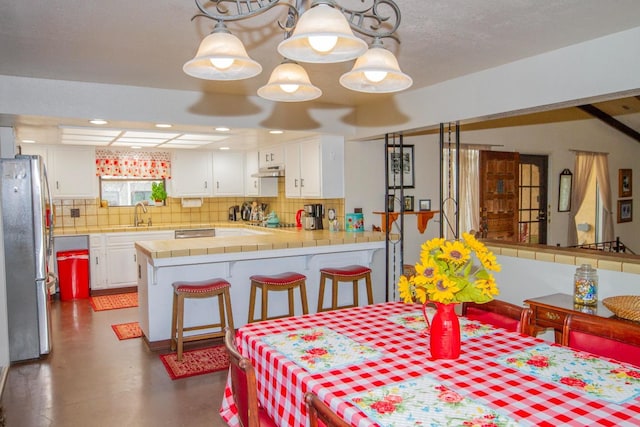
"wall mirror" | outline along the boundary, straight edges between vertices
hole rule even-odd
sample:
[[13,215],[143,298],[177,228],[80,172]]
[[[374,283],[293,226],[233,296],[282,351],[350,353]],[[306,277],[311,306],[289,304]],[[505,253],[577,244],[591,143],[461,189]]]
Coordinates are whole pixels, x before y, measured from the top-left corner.
[[564,169],[561,173],[559,178],[559,188],[558,211],[561,212],[566,212],[570,211],[571,207],[571,200],[572,178],[572,172],[568,169]]

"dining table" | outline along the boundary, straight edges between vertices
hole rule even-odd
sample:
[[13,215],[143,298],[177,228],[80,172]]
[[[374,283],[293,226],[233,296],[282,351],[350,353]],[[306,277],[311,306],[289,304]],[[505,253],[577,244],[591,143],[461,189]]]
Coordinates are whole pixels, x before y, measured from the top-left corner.
[[[429,350],[429,331],[422,305],[399,302],[386,302],[377,304],[247,324],[236,331],[236,341],[240,352],[251,361],[255,369],[260,404],[280,427],[307,427],[308,420],[304,397],[307,391],[313,392],[351,426],[557,426],[640,426],[640,367],[576,350],[530,336],[460,317],[461,353],[457,359],[434,359]],[[219,415],[232,427],[239,424],[228,379]],[[433,309],[427,308],[426,317],[433,316]]]

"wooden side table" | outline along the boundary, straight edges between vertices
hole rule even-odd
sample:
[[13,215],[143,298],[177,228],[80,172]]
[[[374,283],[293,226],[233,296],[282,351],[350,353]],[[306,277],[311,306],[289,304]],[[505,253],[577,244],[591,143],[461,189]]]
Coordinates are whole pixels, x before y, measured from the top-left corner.
[[553,328],[555,333],[555,343],[562,343],[562,333],[564,321],[567,315],[578,312],[596,317],[611,317],[615,315],[609,310],[599,301],[596,306],[585,306],[574,303],[573,295],[558,293],[541,297],[529,299],[524,301],[532,310],[532,315],[530,321],[530,335],[536,336],[540,332],[548,328]]

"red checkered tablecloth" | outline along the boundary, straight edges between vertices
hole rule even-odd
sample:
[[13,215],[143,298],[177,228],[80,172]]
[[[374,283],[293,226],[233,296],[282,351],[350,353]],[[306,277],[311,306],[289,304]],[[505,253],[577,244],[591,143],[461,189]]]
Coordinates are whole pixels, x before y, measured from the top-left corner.
[[[488,334],[462,340],[461,357],[455,360],[430,360],[428,337],[425,332],[400,325],[396,320],[402,314],[414,314],[422,308],[418,305],[391,302],[380,304],[249,324],[239,329],[237,339],[240,352],[252,361],[256,371],[260,403],[280,426],[302,427],[307,425],[304,393],[312,390],[344,419],[358,427],[379,425],[350,400],[357,394],[427,376],[477,403],[505,415],[521,425],[550,426],[569,425],[640,426],[640,397],[620,403],[613,403],[556,382],[552,382],[498,362],[499,358],[509,354],[525,351],[547,343],[539,339],[497,329]],[[315,329],[326,328],[378,351],[378,357],[320,372],[311,373],[265,342],[270,338],[287,332],[296,333]],[[220,412],[230,426],[238,425],[231,393],[228,385]]]

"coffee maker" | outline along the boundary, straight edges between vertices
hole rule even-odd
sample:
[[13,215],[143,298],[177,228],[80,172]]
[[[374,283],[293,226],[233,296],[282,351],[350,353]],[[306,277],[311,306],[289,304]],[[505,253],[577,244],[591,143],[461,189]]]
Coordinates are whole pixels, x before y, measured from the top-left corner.
[[303,222],[305,230],[319,230],[323,229],[323,225],[322,221],[324,214],[323,204],[305,204],[304,207],[304,220]]

